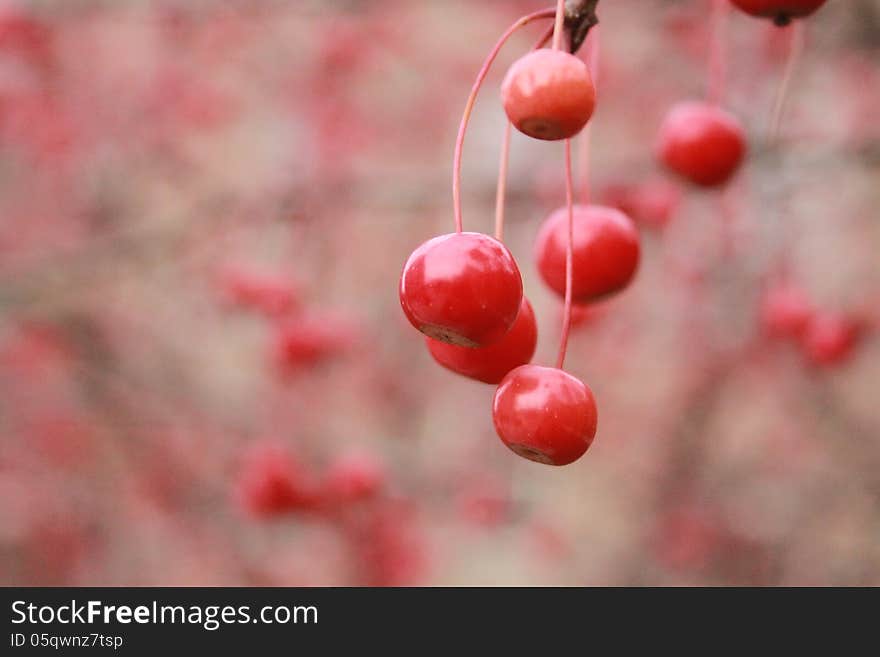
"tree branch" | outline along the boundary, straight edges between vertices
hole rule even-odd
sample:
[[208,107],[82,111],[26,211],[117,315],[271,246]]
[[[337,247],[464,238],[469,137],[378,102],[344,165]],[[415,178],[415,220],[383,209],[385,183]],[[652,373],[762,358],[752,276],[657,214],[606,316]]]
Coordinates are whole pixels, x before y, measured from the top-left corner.
[[599,0],[566,0],[565,9],[564,25],[570,37],[570,50],[572,54],[576,53],[585,40],[591,28],[599,23],[596,11]]

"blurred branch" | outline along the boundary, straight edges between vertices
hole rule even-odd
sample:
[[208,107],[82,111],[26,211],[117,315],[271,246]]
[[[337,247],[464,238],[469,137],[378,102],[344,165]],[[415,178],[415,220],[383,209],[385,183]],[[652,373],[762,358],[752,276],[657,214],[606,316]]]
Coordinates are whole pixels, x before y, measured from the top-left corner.
[[683,499],[694,493],[701,470],[704,464],[710,425],[723,400],[725,388],[733,376],[737,373],[740,360],[739,354],[725,357],[714,353],[707,353],[708,362],[701,367],[687,393],[687,403],[680,413],[678,422],[671,429],[668,440],[669,448],[666,471],[657,489],[658,509],[673,507]]
[[566,0],[565,7],[565,26],[570,35],[570,45],[571,53],[576,53],[585,40],[591,28],[599,23],[596,11],[599,0]]
[[875,0],[861,0],[861,2],[857,3],[852,14],[854,19],[853,24],[858,39],[866,48],[880,48],[880,11],[877,6]]
[[850,477],[850,481],[859,485],[876,500],[880,502],[880,453],[877,448],[878,427],[872,426],[845,409],[826,377],[804,378],[800,393],[804,410],[812,415],[816,427],[823,429],[822,436],[824,446],[829,449],[843,466]]

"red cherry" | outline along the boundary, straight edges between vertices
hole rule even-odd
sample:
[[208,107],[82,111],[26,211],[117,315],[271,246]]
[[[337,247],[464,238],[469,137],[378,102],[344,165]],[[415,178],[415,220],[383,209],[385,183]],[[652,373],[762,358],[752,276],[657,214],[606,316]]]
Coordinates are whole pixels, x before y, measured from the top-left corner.
[[544,140],[558,140],[577,135],[592,116],[595,105],[595,90],[587,65],[580,59],[572,55],[558,50],[540,49],[523,56],[511,66],[502,84],[502,101],[509,120],[521,132],[533,138]]
[[283,275],[260,272],[244,267],[230,267],[221,272],[219,283],[224,298],[232,305],[253,309],[271,317],[276,317],[288,314],[297,309],[300,302],[300,292],[297,286]]
[[743,11],[754,16],[772,18],[776,24],[781,26],[786,25],[794,18],[801,18],[810,15],[824,5],[826,0],[730,0],[734,5]]
[[530,362],[537,344],[537,326],[534,312],[528,300],[523,296],[520,311],[511,329],[497,342],[481,348],[471,348],[448,344],[426,336],[426,343],[431,354],[440,365],[463,376],[490,384],[498,384],[506,374],[515,368]]
[[281,374],[288,375],[300,370],[313,368],[351,351],[356,342],[357,328],[354,324],[334,315],[311,313],[303,316],[286,319],[276,324],[271,353],[273,362]]
[[351,453],[342,456],[329,467],[323,486],[323,496],[326,502],[336,506],[343,506],[375,498],[385,486],[386,480],[386,474],[382,464],[368,454]]
[[814,314],[814,309],[809,299],[803,290],[789,283],[780,283],[767,289],[762,300],[761,311],[761,322],[764,329],[770,336],[781,338],[798,338],[802,336]]
[[18,2],[2,2],[0,6],[0,52],[17,56],[30,61],[39,66],[48,68],[52,62],[54,34],[50,25],[43,22]]
[[352,547],[358,560],[364,584],[370,586],[410,586],[421,577],[429,564],[423,532],[418,521],[417,510],[412,503],[404,500],[392,499],[366,508],[364,516],[347,528]]
[[838,365],[844,362],[851,356],[863,333],[863,328],[860,322],[856,321],[851,318],[831,313],[823,313],[815,316],[809,323],[803,336],[802,348],[809,361],[818,366],[829,366]]
[[[630,219],[619,210],[605,206],[593,205],[575,205],[573,216],[573,267],[572,296],[575,303],[590,302],[622,290],[630,283],[638,267],[640,251],[638,230]],[[566,282],[566,255],[568,235],[568,210],[562,207],[550,215],[541,228],[536,243],[535,253],[539,272],[547,285],[564,298]]]
[[734,116],[714,106],[697,102],[684,102],[673,107],[666,117],[660,131],[656,150],[659,158],[669,169],[696,184],[705,187],[721,186],[732,177],[743,160],[746,150],[746,142],[743,128]]
[[243,469],[238,479],[236,491],[241,506],[248,512],[256,516],[272,516],[291,511],[312,509],[316,502],[315,492],[300,466],[282,446],[274,443],[265,443],[254,446],[246,455]]
[[531,365],[524,365],[510,372],[504,379],[495,393],[493,404],[493,420],[499,437],[512,451],[527,459],[550,465],[565,465],[573,462],[582,456],[593,442],[597,427],[597,409],[591,390],[584,383],[560,369]]
[[512,326],[519,312],[522,299],[522,279],[514,258],[506,247],[496,239],[480,233],[461,232],[439,236],[424,243],[413,252],[405,264],[400,281],[399,294],[403,310],[412,325],[431,338],[452,344],[469,347],[483,347],[501,339]]

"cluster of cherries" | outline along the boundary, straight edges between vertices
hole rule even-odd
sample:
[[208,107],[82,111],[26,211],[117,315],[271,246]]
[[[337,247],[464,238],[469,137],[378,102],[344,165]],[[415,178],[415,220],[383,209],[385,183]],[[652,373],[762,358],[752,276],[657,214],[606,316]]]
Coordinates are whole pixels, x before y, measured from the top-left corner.
[[816,306],[805,290],[794,282],[783,278],[770,284],[765,291],[761,302],[760,317],[763,329],[769,337],[794,344],[810,364],[821,367],[830,367],[846,362],[875,322],[868,312],[845,313],[830,311]]
[[321,471],[294,456],[283,443],[268,440],[250,444],[243,456],[234,491],[238,507],[251,517],[268,520],[294,516],[313,519],[335,528],[351,553],[352,564],[362,584],[372,586],[397,586],[410,584],[422,576],[426,563],[422,536],[411,503],[394,494],[385,465],[366,452],[349,452],[339,455]]
[[[489,57],[470,97],[457,144],[454,185],[457,232],[430,239],[415,250],[405,264],[399,287],[401,306],[412,325],[425,334],[429,351],[439,364],[466,377],[498,386],[493,403],[493,420],[500,439],[514,452],[532,461],[555,465],[571,464],[586,452],[596,435],[597,407],[590,387],[562,369],[572,302],[589,303],[623,289],[633,279],[639,260],[639,237],[633,222],[619,210],[598,205],[574,206],[571,200],[570,139],[583,130],[594,112],[596,93],[589,67],[583,60],[561,49],[561,2],[559,8],[529,15],[514,24]],[[567,301],[560,358],[555,368],[530,364],[538,340],[535,314],[523,291],[521,274],[513,255],[498,238],[461,230],[458,182],[462,138],[473,98],[500,46],[514,29],[534,19],[555,17],[554,48],[538,48],[516,61],[508,71],[501,88],[502,103],[510,123],[526,136],[545,141],[566,140],[569,204],[548,216],[538,235],[535,252],[538,268],[548,286]]]
[[236,487],[236,493],[241,508],[254,516],[266,517],[293,512],[309,512],[333,514],[354,504],[375,499],[385,489],[386,477],[383,466],[366,454],[354,453],[341,456],[329,466],[322,477],[316,479],[307,467],[298,461],[280,443],[265,442],[252,445],[245,456]]
[[[673,107],[664,120],[656,146],[658,159],[670,170],[696,185],[709,188],[722,186],[731,179],[744,159],[747,150],[745,132],[737,118],[719,107],[715,102],[686,101]],[[788,25],[792,19],[806,17],[821,7],[827,0],[730,0],[736,7],[753,16],[771,18],[779,26]]]
[[[563,466],[577,460],[591,446],[597,427],[597,411],[591,388],[562,369],[573,304],[590,304],[624,289],[635,276],[640,257],[639,236],[632,219],[619,209],[600,205],[575,205],[572,200],[570,140],[583,130],[593,114],[597,95],[589,67],[582,59],[561,49],[564,1],[555,8],[523,17],[511,27],[488,57],[467,102],[456,146],[453,182],[456,232],[436,237],[419,246],[406,261],[399,285],[400,303],[411,324],[425,335],[428,348],[437,363],[463,376],[497,386],[493,404],[493,421],[499,437],[512,451],[532,461]],[[520,132],[537,140],[566,140],[567,205],[552,213],[542,224],[535,246],[536,265],[546,285],[565,300],[562,341],[556,368],[530,364],[537,342],[536,316],[524,295],[518,263],[499,237],[462,230],[460,203],[460,159],[466,124],[478,90],[501,46],[514,30],[535,19],[556,17],[552,48],[542,48],[546,39],[511,66],[502,84],[501,97],[509,122]],[[657,159],[670,171],[697,186],[708,188],[724,186],[738,170],[747,152],[745,131],[737,119],[714,103],[689,101],[675,106],[664,119],[656,146]],[[732,0],[733,4],[749,14],[772,18],[779,26],[810,14],[824,4],[824,0]]]
[[327,362],[352,351],[358,330],[348,318],[333,313],[305,308],[302,290],[283,273],[258,270],[246,265],[237,265],[225,268],[220,274],[217,282],[223,301],[233,307],[251,311],[264,316],[273,332],[271,347],[271,360],[276,372],[285,378]]

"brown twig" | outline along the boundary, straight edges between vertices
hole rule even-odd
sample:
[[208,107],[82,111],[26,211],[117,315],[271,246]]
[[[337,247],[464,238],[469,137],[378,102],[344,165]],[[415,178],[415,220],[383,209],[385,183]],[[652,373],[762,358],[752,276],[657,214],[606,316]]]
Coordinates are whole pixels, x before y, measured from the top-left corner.
[[596,11],[599,0],[566,0],[565,7],[565,28],[569,35],[570,49],[571,54],[575,54],[584,42],[591,28],[599,23]]

